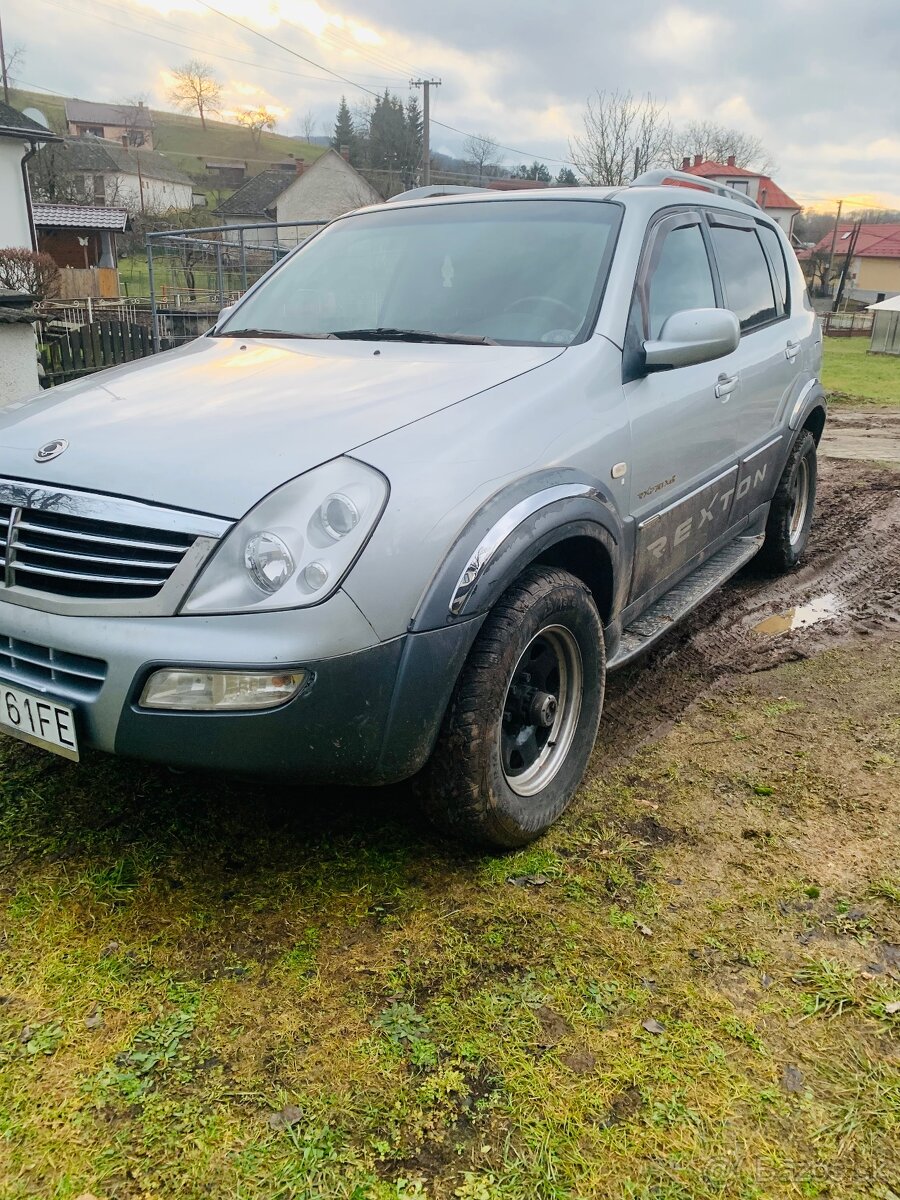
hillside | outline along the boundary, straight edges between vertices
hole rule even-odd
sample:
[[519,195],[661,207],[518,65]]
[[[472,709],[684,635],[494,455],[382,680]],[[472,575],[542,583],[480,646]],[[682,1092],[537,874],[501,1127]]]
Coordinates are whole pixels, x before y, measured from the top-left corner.
[[[181,169],[198,178],[205,174],[205,162],[211,159],[237,159],[246,162],[248,175],[255,174],[272,164],[293,157],[302,157],[309,163],[325,152],[325,147],[308,143],[301,139],[278,133],[264,132],[257,148],[249,131],[233,123],[208,119],[206,131],[202,128],[199,118],[184,114],[152,109],[154,147],[164,153]],[[66,98],[18,89],[10,89],[10,101],[16,108],[37,107],[46,115],[51,127],[60,131],[65,129],[64,106]]]

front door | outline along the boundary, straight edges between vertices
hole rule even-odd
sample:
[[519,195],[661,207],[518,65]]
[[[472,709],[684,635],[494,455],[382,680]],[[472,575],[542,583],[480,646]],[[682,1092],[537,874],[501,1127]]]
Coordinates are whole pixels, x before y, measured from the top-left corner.
[[640,350],[645,340],[657,338],[667,317],[678,311],[719,305],[700,213],[685,211],[662,218],[651,231],[639,273],[626,339],[624,387],[632,433],[631,512],[636,524],[636,554],[630,599],[635,600],[659,586],[726,530],[735,486],[738,439],[733,416],[741,385],[738,367],[739,351],[712,362],[644,374]]

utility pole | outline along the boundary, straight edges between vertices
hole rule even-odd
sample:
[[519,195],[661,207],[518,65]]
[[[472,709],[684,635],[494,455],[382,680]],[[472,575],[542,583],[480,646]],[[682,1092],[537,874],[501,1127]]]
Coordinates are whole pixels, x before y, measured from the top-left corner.
[[830,249],[827,273],[826,276],[826,285],[830,292],[833,300],[832,283],[832,279],[833,263],[843,201],[839,199],[834,225]]
[[845,285],[855,251],[862,223],[861,219],[857,220],[854,225],[853,231],[847,246],[847,254],[845,258],[838,288],[832,306],[832,311],[837,313],[843,296]]
[[430,159],[430,87],[441,85],[441,80],[414,79],[410,81],[410,86],[423,87],[423,165],[422,182],[425,186],[429,185],[431,180]]
[[4,103],[9,104],[9,91],[7,67],[3,41],[2,26],[2,21],[0,21],[0,73],[2,73],[2,82],[4,99]]

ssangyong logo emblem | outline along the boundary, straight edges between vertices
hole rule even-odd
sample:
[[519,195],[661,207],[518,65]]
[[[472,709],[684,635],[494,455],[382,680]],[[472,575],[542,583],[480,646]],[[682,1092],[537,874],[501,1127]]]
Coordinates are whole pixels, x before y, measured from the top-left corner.
[[34,460],[39,463],[47,462],[61,455],[69,447],[69,442],[64,439],[54,439],[41,446],[34,454]]

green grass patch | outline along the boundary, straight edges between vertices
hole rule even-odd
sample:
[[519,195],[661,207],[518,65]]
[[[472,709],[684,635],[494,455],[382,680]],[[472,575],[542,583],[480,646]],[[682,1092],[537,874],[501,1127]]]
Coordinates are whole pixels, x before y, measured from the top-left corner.
[[867,354],[870,338],[856,337],[852,338],[824,337],[822,382],[832,402],[857,404],[861,402],[886,407],[900,407],[900,356]]

